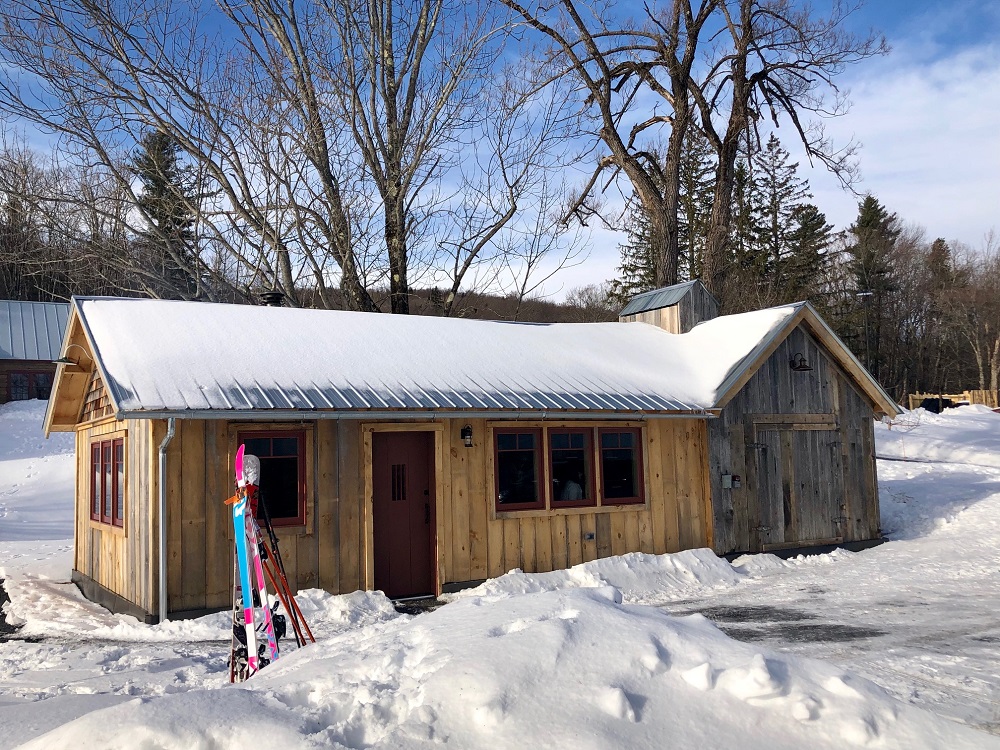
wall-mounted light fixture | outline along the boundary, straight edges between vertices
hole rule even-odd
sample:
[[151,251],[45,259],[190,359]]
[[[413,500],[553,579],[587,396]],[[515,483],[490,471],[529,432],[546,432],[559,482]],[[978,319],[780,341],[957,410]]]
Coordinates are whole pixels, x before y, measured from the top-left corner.
[[473,433],[471,425],[466,424],[461,430],[461,437],[466,448],[471,448],[473,445]]
[[[74,360],[67,355],[65,355],[52,361],[53,364],[62,364],[80,366],[82,360],[78,361]],[[67,346],[67,351],[74,347],[80,349],[88,359],[93,359],[85,347],[75,343],[69,343]]]
[[790,362],[790,366],[793,371],[809,371],[813,370],[804,356],[800,353],[795,353]]

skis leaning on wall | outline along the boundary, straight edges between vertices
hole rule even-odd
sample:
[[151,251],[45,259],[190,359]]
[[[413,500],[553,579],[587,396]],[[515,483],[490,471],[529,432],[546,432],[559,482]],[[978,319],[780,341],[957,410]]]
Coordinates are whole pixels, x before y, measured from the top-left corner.
[[226,502],[231,505],[234,525],[235,555],[233,597],[233,632],[230,659],[230,682],[242,682],[279,657],[275,621],[279,616],[273,615],[267,593],[258,527],[255,518],[260,467],[256,457],[244,455],[245,448],[242,444],[238,450],[235,463],[237,494]]

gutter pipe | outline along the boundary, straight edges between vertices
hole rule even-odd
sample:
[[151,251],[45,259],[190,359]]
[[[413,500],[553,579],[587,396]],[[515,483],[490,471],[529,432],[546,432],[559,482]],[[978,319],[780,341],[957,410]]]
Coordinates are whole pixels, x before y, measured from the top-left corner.
[[167,569],[166,516],[166,454],[167,448],[175,434],[175,418],[170,416],[166,435],[159,447],[159,490],[159,516],[158,520],[159,536],[159,622],[164,623],[167,618]]

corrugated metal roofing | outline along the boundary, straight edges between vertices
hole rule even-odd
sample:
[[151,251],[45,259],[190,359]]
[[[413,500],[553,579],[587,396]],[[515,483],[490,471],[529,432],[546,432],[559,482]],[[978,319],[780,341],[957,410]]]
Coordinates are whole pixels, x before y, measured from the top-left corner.
[[706,324],[681,337],[644,324],[524,324],[458,319],[132,299],[82,298],[75,303],[118,414],[324,410],[337,412],[462,410],[496,412],[542,411],[635,413],[702,412],[713,404],[716,385],[788,311],[749,314],[737,328]]
[[679,303],[697,281],[686,282],[645,292],[632,298],[618,316],[627,316],[671,306]]
[[63,303],[27,302],[0,300],[0,359],[31,360],[50,361],[58,357],[69,314],[69,304]]

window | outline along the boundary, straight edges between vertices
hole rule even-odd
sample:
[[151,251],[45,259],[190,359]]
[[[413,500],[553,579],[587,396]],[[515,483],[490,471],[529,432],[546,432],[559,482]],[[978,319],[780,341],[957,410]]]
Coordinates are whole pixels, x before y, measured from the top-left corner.
[[593,426],[518,427],[500,426],[492,428],[494,451],[495,512],[499,513],[609,507],[644,504],[645,500],[642,458],[642,430],[637,427],[601,427]]
[[237,442],[245,444],[245,453],[257,456],[261,461],[259,494],[258,519],[263,521],[264,504],[275,526],[305,525],[305,433],[301,431],[258,431],[238,434]]
[[123,527],[125,486],[124,438],[115,438],[91,443],[91,463],[90,480],[91,516],[92,520]]
[[35,399],[48,399],[52,388],[53,378],[52,373],[34,372],[10,372],[8,380],[8,397],[11,401]]
[[596,505],[596,495],[593,484],[591,437],[592,429],[549,429],[548,433],[549,455],[549,474],[551,507],[578,507]]
[[603,505],[634,504],[643,502],[640,438],[640,431],[636,428],[603,428],[599,430],[602,494]]
[[545,503],[539,480],[542,433],[541,429],[498,429],[494,431],[497,509],[505,511],[519,510],[544,509]]

